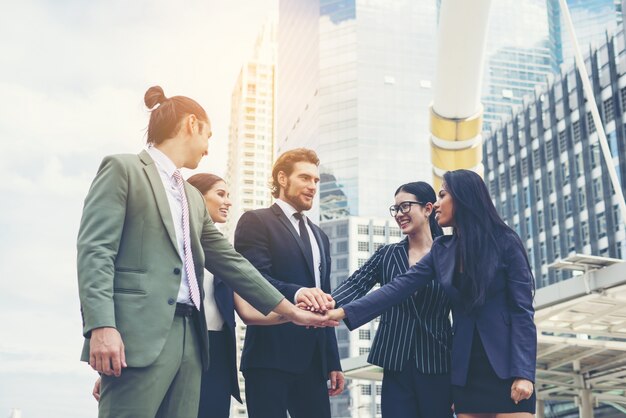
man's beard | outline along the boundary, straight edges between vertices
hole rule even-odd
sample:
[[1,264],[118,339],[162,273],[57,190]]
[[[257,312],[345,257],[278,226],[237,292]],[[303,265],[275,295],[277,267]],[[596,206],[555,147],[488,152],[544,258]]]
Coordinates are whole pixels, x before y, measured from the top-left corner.
[[312,202],[308,204],[299,199],[299,195],[290,193],[291,188],[291,184],[290,180],[287,180],[284,196],[286,201],[292,205],[298,212],[310,210],[312,206]]

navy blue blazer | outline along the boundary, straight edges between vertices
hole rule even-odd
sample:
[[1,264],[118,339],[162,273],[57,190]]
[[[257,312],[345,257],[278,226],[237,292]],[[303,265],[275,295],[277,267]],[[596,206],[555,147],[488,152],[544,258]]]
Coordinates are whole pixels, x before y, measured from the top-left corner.
[[234,298],[232,289],[227,284],[217,277],[214,277],[214,297],[219,311],[224,321],[224,330],[229,333],[229,352],[231,356],[228,360],[229,362],[229,372],[231,376],[231,395],[237,400],[242,403],[238,381],[237,370],[237,357],[236,334],[236,327],[234,311]]
[[[382,313],[381,320],[368,357],[368,362],[393,371],[401,371],[413,353],[417,368],[423,374],[433,374],[448,373],[450,366],[450,355],[452,335],[449,315],[451,307],[449,299],[442,286],[437,281],[431,281],[425,288]],[[380,247],[361,268],[356,271],[331,293],[338,307],[364,296],[378,283],[382,286],[389,282],[396,276],[409,270],[408,249],[408,238],[400,242]]]
[[[237,225],[234,241],[235,249],[251,262],[267,280],[279,290],[289,301],[293,302],[296,291],[302,287],[315,287],[313,267],[304,256],[304,246],[298,233],[279,206],[275,204],[269,208],[250,211],[243,214]],[[303,372],[309,367],[315,354],[319,352],[322,374],[326,379],[329,372],[341,370],[335,332],[333,328],[307,328],[288,323],[272,326],[248,326],[241,361],[241,371],[251,368],[271,368],[293,373]],[[309,221],[309,225],[312,230],[321,252],[321,265],[320,284],[323,291],[330,294],[330,249],[328,237],[321,229]]]
[[416,291],[425,287],[433,280],[438,280],[449,295],[452,303],[453,321],[453,336],[451,381],[453,385],[464,386],[467,379],[474,328],[478,331],[488,357],[496,374],[502,379],[519,377],[534,381],[536,366],[537,334],[534,322],[533,293],[533,278],[522,243],[512,231],[497,236],[500,253],[499,261],[489,287],[484,305],[470,313],[466,312],[462,303],[461,296],[452,283],[455,269],[456,251],[456,236],[445,236],[435,239],[430,253],[407,271],[379,289],[343,307],[346,314],[345,322],[351,330],[371,320]]

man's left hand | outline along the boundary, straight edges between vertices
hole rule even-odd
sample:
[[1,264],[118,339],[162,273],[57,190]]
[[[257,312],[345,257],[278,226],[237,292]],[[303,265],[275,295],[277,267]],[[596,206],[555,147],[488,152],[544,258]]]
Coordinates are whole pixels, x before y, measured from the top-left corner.
[[328,390],[329,397],[336,396],[343,392],[344,386],[345,381],[343,373],[340,371],[333,371],[329,373],[330,386]]

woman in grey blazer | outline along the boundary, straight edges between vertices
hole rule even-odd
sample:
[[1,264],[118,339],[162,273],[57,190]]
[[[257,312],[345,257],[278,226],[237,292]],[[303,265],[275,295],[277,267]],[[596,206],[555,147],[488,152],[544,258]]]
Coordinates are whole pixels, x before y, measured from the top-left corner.
[[[381,401],[383,417],[434,417],[443,418],[452,416],[450,378],[449,374],[451,342],[451,328],[449,319],[450,303],[447,296],[439,284],[434,281],[425,288],[399,304],[392,307],[383,313],[368,359],[369,363],[377,365],[384,369]],[[437,198],[432,187],[424,182],[413,182],[400,186],[395,193],[395,204],[388,209],[407,238],[399,242],[383,246],[359,269],[355,272],[332,293],[338,307],[362,297],[377,284],[384,285],[416,263],[430,250],[434,238],[443,234],[434,217],[433,206]]]

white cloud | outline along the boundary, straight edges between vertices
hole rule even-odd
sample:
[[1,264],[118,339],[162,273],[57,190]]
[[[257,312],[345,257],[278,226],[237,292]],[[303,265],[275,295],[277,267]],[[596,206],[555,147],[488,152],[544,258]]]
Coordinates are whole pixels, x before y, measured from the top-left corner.
[[95,403],[90,397],[94,374],[78,360],[82,343],[75,265],[75,242],[84,196],[104,154],[139,151],[143,146],[148,114],[143,105],[143,94],[150,85],[161,84],[167,95],[186,94],[203,105],[212,119],[214,135],[208,159],[200,167],[220,173],[225,166],[231,91],[242,63],[249,57],[258,29],[277,0],[192,0],[183,2],[157,1],[48,1],[22,0],[2,9],[0,20],[0,196],[0,322],[0,416],[19,406],[25,417],[87,417],[96,415]]

